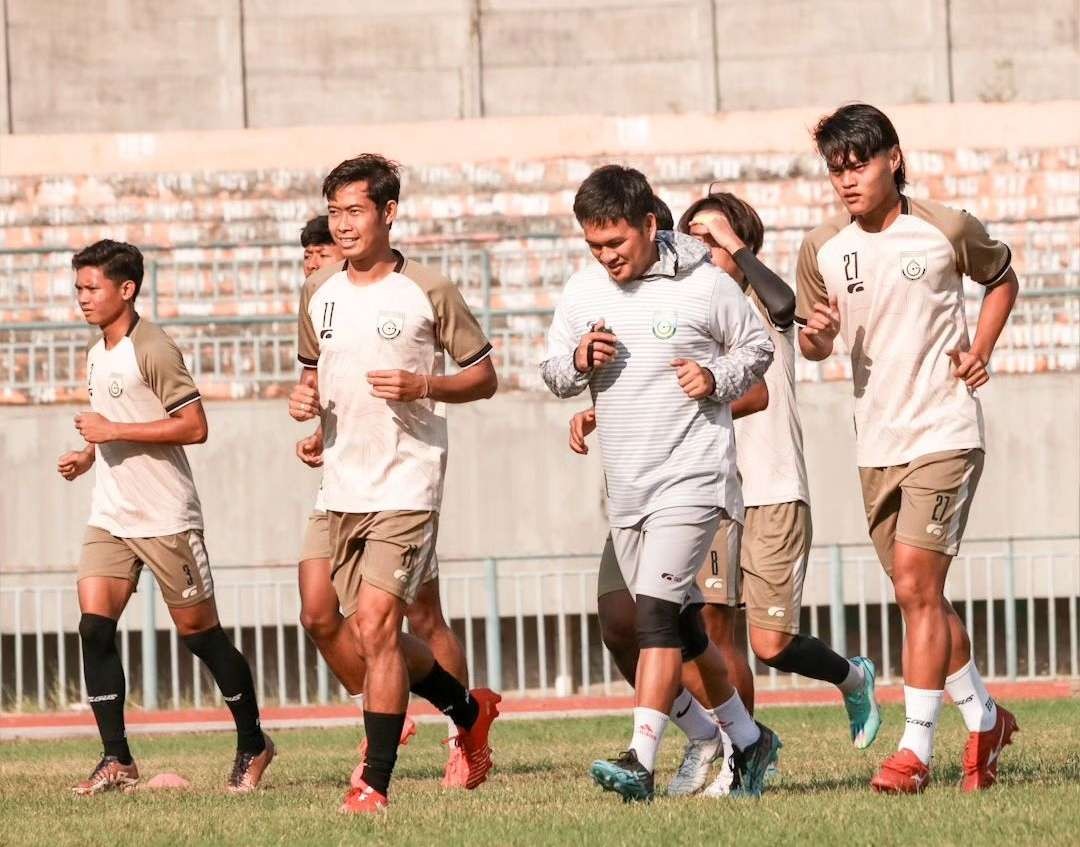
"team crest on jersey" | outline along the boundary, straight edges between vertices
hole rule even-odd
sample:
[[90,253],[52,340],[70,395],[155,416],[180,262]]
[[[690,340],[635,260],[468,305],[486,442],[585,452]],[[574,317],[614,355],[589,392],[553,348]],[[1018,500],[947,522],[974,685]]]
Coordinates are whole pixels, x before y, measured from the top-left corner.
[[392,340],[398,337],[402,333],[405,323],[405,314],[400,312],[379,312],[377,319],[377,329],[380,336],[387,340]]
[[678,325],[678,314],[673,311],[658,311],[653,313],[652,320],[652,332],[655,337],[661,340],[669,340],[675,335]]
[[109,376],[108,389],[108,393],[113,398],[119,398],[123,392],[123,383],[122,376],[118,374],[113,374]]
[[909,280],[916,281],[920,279],[925,275],[927,267],[927,258],[925,253],[921,252],[906,252],[901,254],[901,267],[903,275]]

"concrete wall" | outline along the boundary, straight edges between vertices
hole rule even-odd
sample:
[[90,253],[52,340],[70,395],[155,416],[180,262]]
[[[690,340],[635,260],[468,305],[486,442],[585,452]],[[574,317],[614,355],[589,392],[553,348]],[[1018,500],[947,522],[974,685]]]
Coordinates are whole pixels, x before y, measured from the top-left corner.
[[[605,531],[598,451],[582,459],[566,449],[567,420],[585,401],[561,402],[543,395],[507,393],[489,402],[451,410],[451,453],[440,547],[444,558],[588,552],[598,550]],[[206,517],[208,549],[218,565],[289,563],[296,555],[305,518],[312,505],[318,475],[292,458],[293,442],[311,427],[292,423],[281,400],[208,403],[211,435],[207,444],[189,450]],[[1080,443],[1080,375],[996,378],[982,391],[988,422],[988,461],[968,530],[968,538],[1078,533],[1080,510]],[[90,477],[68,484],[55,473],[55,458],[78,443],[71,422],[75,407],[40,406],[0,409],[0,459],[5,474],[0,496],[0,572],[27,569],[70,569],[76,562],[91,489]],[[831,383],[799,386],[817,543],[866,541],[852,441],[849,384]]]
[[619,0],[439,0],[331,0],[307,5],[285,0],[7,0],[3,27],[10,71],[10,86],[0,84],[0,132],[31,133],[294,126],[543,114],[626,114],[825,106],[856,98],[886,103],[1053,100],[1080,97],[1080,6],[1072,0],[930,0],[646,0],[629,4]]

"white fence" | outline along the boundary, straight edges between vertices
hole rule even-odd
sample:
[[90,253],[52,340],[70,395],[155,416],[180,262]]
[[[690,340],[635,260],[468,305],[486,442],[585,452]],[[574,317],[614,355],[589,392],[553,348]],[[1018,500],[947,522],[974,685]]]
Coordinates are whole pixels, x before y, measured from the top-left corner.
[[[462,639],[474,681],[520,695],[564,696],[577,693],[608,693],[625,689],[600,641],[595,602],[597,556],[525,557],[443,562],[442,597],[444,612]],[[980,667],[988,678],[1080,677],[1080,539],[1073,537],[969,541],[953,565],[946,590],[971,634]],[[0,710],[64,708],[85,698],[77,627],[79,615],[72,572],[6,572],[0,590]],[[294,564],[268,568],[218,568],[215,577],[221,619],[250,660],[262,701],[305,704],[339,699],[343,694],[298,624],[299,606]],[[847,654],[869,654],[877,662],[883,683],[897,679],[903,627],[890,585],[867,547],[816,547],[808,572],[802,626]],[[178,640],[152,579],[146,574],[121,621],[119,637],[132,701],[150,709],[219,703],[213,684]],[[801,681],[758,665],[760,686],[798,686]]]

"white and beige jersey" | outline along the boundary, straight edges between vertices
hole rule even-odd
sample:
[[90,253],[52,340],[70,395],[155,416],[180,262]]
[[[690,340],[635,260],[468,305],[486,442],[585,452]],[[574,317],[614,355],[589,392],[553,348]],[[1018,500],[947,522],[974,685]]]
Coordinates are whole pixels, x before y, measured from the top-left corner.
[[[89,525],[103,529],[119,538],[146,538],[164,536],[203,528],[201,509],[190,467],[183,446],[115,441],[96,445],[95,479]],[[91,409],[111,421],[121,423],[145,423],[164,419],[201,398],[176,344],[162,328],[137,316],[127,335],[109,349],[101,337],[88,351],[87,378]]]
[[298,322],[298,358],[305,367],[317,368],[324,440],[323,482],[316,507],[338,512],[365,513],[389,510],[440,510],[447,451],[446,405],[427,399],[406,403],[375,398],[366,377],[369,371],[398,369],[420,374],[443,375],[446,353],[463,369],[479,362],[491,354],[491,345],[454,284],[435,271],[398,255],[396,269],[376,282],[360,285],[350,281],[345,265],[324,268],[307,279],[302,290]]
[[841,318],[841,334],[850,352],[854,391],[857,464],[863,468],[901,465],[927,453],[984,447],[983,420],[979,400],[951,371],[950,350],[971,348],[964,310],[963,275],[989,287],[1003,280],[1011,264],[1009,246],[990,237],[979,220],[965,212],[931,202],[901,197],[901,214],[883,232],[869,233],[848,217],[834,219],[812,231],[803,242],[797,266],[797,322],[804,324],[816,305],[836,296]]
[[738,468],[741,479],[744,505],[750,507],[800,501],[809,505],[809,488],[803,452],[803,435],[795,396],[795,362],[794,339],[796,330],[793,325],[779,331],[770,321],[767,310],[751,289],[747,294],[760,315],[774,348],[774,359],[763,377],[769,393],[769,405],[763,411],[737,419],[734,423]]

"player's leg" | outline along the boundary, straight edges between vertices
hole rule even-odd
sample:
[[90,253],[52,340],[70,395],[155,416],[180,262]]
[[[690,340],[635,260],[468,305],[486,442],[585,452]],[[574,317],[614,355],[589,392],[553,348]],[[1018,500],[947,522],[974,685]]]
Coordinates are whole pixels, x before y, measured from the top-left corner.
[[116,642],[117,622],[135,588],[139,570],[135,556],[123,542],[100,528],[88,527],[78,567],[78,595],[81,614],[79,632],[87,694],[97,725],[104,752],[103,757],[87,779],[73,787],[75,795],[90,796],[115,787],[125,791],[135,788],[139,777],[126,737],[124,710],[126,682],[120,654]]
[[437,570],[419,589],[415,599],[407,610],[410,632],[428,645],[436,661],[467,689],[469,682],[469,672],[463,645],[446,620],[442,611]]
[[722,655],[731,683],[739,693],[748,711],[752,714],[754,709],[754,680],[747,656],[737,642],[737,633],[742,622],[737,606],[707,602],[701,611],[703,620],[710,640],[717,646]]
[[188,648],[206,667],[217,686],[234,720],[237,742],[233,766],[227,780],[227,789],[232,793],[248,793],[255,789],[274,756],[273,742],[261,730],[259,708],[250,666],[221,626],[215,603],[213,582],[208,557],[200,530],[189,531],[159,538],[131,540],[134,548],[154,572],[178,634]]
[[781,671],[832,683],[840,689],[848,712],[851,737],[856,747],[865,748],[873,742],[880,726],[880,715],[874,694],[875,670],[872,662],[864,657],[846,658],[815,637],[800,632],[802,588],[811,545],[812,531],[809,506],[801,501],[747,508],[742,554],[743,593],[750,625],[750,642],[755,655],[766,664]]
[[633,687],[635,683],[639,650],[636,627],[636,605],[620,571],[610,532],[605,541],[598,574],[597,595],[598,617],[602,641],[610,653],[621,675]]

